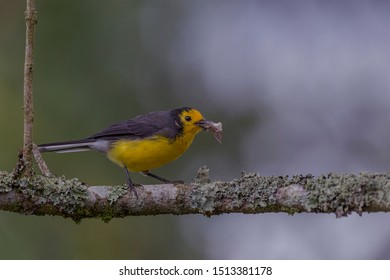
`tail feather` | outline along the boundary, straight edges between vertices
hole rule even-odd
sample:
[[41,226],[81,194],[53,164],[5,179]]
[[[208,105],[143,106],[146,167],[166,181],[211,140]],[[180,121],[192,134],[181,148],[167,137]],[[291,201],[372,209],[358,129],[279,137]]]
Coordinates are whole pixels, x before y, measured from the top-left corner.
[[40,152],[52,152],[63,153],[74,152],[87,151],[92,150],[92,148],[95,143],[95,141],[89,139],[85,139],[83,140],[69,141],[50,143],[38,145],[38,148]]

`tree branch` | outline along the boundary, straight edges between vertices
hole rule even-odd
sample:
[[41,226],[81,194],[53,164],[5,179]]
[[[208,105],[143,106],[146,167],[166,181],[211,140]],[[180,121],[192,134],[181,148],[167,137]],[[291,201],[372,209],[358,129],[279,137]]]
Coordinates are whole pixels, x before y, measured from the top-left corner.
[[29,178],[25,177],[19,179],[6,172],[0,172],[0,209],[19,213],[35,215],[55,215],[72,218],[76,221],[86,218],[100,218],[107,222],[112,218],[133,215],[182,214],[202,214],[208,216],[226,213],[244,213],[249,214],[275,212],[283,212],[291,214],[300,213],[335,213],[337,217],[346,216],[353,212],[360,214],[367,212],[390,211],[390,174],[341,174],[331,173],[327,175],[315,177],[311,175],[281,176],[272,176],[266,177],[253,173],[243,173],[241,177],[228,182],[216,181],[210,181],[207,168],[203,167],[198,172],[197,178],[190,184],[177,184],[147,185],[138,187],[138,200],[126,186],[88,186],[76,179],[66,180],[61,177],[47,177],[36,175]]
[[33,160],[32,152],[33,146],[33,120],[34,116],[33,109],[33,67],[34,63],[33,56],[33,52],[35,32],[35,26],[37,22],[37,15],[35,5],[35,0],[27,0],[26,10],[25,14],[26,28],[26,42],[25,53],[24,76],[24,130],[23,161],[23,172],[25,176],[31,176],[33,172],[32,170]]
[[39,168],[43,175],[48,176],[52,176],[52,175],[38,148],[38,147],[34,142],[33,145],[32,151],[36,162]]

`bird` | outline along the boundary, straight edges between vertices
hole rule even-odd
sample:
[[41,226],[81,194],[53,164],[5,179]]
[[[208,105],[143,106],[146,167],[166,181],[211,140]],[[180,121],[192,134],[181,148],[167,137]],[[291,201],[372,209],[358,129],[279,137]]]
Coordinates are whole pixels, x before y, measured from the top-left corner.
[[128,186],[138,199],[138,194],[130,177],[129,171],[134,172],[139,172],[144,175],[152,177],[165,183],[170,183],[172,182],[149,171],[155,169],[175,160],[181,156],[190,146],[198,133],[203,130],[211,132],[219,143],[222,141],[222,124],[213,122],[205,119],[197,109],[190,107],[183,107],[165,111],[155,111],[134,117],[134,118],[113,124],[89,137],[79,140],[57,142],[38,145],[38,149],[41,153],[46,152],[53,152],[62,153],[88,151],[97,151],[106,155],[108,159],[125,169]]

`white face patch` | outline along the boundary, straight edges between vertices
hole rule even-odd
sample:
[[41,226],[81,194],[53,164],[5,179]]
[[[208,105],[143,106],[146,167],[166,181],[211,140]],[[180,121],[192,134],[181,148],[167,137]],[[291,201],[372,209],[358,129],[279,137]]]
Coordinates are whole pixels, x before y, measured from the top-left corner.
[[175,125],[176,127],[181,128],[181,125],[176,121],[175,120]]

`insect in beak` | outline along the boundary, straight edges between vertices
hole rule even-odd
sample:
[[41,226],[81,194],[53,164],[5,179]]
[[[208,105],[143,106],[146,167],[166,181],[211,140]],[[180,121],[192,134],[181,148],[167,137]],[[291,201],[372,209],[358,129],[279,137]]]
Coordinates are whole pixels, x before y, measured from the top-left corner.
[[214,136],[216,140],[220,143],[222,142],[222,124],[221,122],[217,123],[214,123],[214,122],[202,119],[194,124],[200,127],[206,131],[211,132]]

